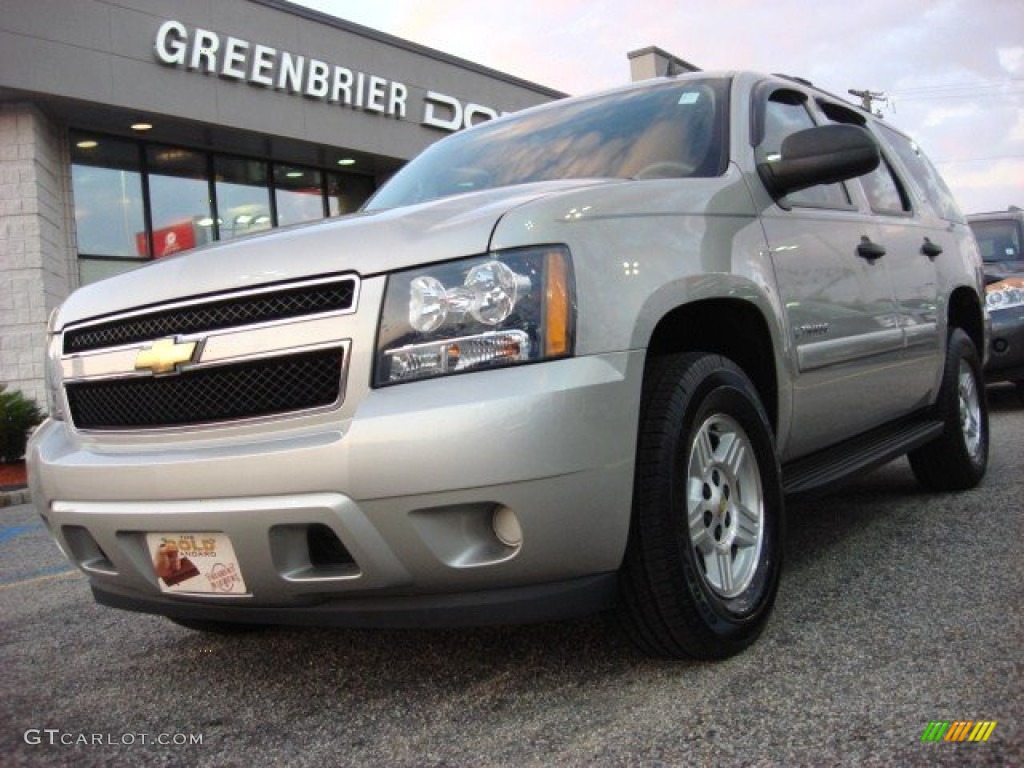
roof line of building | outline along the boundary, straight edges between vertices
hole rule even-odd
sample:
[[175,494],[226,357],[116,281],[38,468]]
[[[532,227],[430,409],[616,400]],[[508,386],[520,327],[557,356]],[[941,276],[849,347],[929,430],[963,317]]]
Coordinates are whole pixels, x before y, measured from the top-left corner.
[[253,2],[277,10],[299,16],[312,21],[366,37],[385,44],[419,54],[521,87],[525,87],[552,98],[563,98],[569,94],[475,63],[468,60],[343,19],[284,0],[249,0]]

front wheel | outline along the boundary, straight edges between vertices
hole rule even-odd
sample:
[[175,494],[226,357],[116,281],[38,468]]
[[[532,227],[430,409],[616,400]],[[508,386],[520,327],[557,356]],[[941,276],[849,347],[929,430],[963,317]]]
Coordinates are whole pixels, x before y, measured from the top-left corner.
[[984,476],[987,466],[989,439],[988,410],[981,363],[973,342],[961,329],[954,329],[949,338],[942,383],[937,404],[938,414],[945,426],[942,435],[908,454],[912,470],[920,483],[930,490],[964,490],[975,487]]
[[779,468],[771,428],[752,383],[734,363],[718,355],[694,353],[653,359],[646,374],[639,433],[631,532],[620,577],[620,620],[628,635],[645,652],[666,658],[724,658],[745,649],[762,631],[774,602],[782,563],[783,507]]

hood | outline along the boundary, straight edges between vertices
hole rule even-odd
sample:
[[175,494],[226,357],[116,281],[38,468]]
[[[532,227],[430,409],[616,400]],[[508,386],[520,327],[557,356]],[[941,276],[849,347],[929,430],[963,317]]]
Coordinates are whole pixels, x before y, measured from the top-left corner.
[[496,223],[506,211],[538,198],[579,187],[612,182],[598,179],[542,182],[465,194],[396,209],[364,212],[328,221],[277,230],[268,233],[217,243],[163,259],[144,267],[84,287],[73,293],[62,306],[56,326],[193,296],[226,292],[329,274],[354,272],[364,277],[416,265],[486,253]]
[[1004,261],[996,261],[984,262],[983,267],[985,274],[987,284],[989,284],[1000,281],[1009,277],[1020,277],[1024,276],[1024,260],[1008,260]]

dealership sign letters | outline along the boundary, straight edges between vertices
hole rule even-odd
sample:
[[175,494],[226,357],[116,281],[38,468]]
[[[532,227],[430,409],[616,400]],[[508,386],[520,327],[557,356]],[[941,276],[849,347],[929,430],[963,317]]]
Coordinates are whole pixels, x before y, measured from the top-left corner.
[[[190,29],[180,21],[168,20],[158,28],[155,43],[155,53],[160,63],[245,82],[254,86],[273,89],[400,119],[408,119],[409,88],[403,83],[326,62],[316,58],[296,54],[231,36],[223,36],[203,28]],[[497,117],[499,113],[492,108],[471,103],[464,104],[457,99],[428,89],[423,98],[422,124],[450,131],[454,131]]]

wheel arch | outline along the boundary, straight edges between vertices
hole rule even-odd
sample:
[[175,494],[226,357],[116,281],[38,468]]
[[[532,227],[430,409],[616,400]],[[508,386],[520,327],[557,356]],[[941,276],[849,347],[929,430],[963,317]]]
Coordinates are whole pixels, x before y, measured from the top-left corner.
[[948,302],[948,335],[956,328],[962,329],[971,339],[978,351],[979,357],[984,357],[987,351],[985,339],[986,334],[984,315],[981,302],[976,292],[969,287],[961,286],[954,290]]
[[652,331],[647,348],[646,366],[652,359],[666,355],[695,351],[719,354],[730,359],[743,370],[753,383],[769,418],[773,431],[778,435],[779,421],[779,393],[778,374],[771,330],[767,321],[760,309],[746,300],[727,298],[712,298],[699,300],[676,307],[661,318]]

